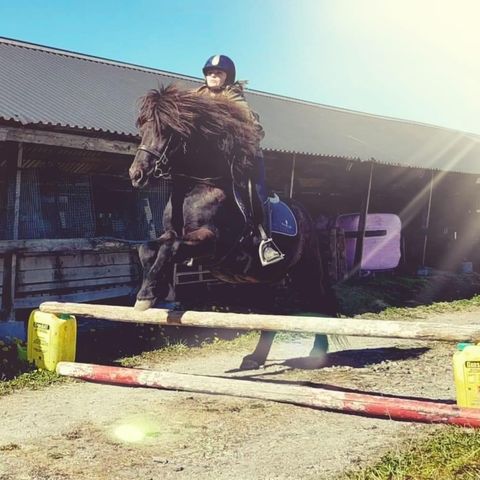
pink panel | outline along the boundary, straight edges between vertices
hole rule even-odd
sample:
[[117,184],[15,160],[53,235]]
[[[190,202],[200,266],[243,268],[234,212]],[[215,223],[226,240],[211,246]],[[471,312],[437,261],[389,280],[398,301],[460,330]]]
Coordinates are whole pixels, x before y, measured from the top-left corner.
[[[401,232],[401,222],[399,217],[394,214],[368,214],[366,225],[366,236],[364,240],[361,270],[378,270],[391,269],[398,266],[401,256],[400,246]],[[345,214],[337,217],[335,226],[344,229],[346,238],[346,251],[347,269],[353,268],[356,243],[356,238],[349,238],[349,234],[358,232],[359,214]],[[381,234],[378,236],[367,236],[370,234]]]

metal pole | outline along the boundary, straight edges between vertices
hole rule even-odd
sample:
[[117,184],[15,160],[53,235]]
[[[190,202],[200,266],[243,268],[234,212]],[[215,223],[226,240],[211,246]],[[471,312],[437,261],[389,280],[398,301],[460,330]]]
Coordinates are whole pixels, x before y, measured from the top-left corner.
[[296,158],[296,154],[293,154],[292,165],[291,171],[290,186],[289,198],[292,199],[293,197],[293,189],[295,176]]
[[430,218],[432,198],[433,190],[434,177],[434,173],[432,170],[431,175],[429,190],[429,196],[427,208],[427,214],[424,227],[425,231],[422,258],[422,266],[425,266],[426,259],[426,255],[428,236],[428,231],[430,222]]
[[365,233],[366,229],[367,217],[369,209],[373,175],[374,164],[371,161],[370,165],[370,169],[367,192],[366,197],[364,203],[364,207],[360,215],[357,235],[356,240],[356,244],[354,261],[354,265],[350,277],[357,273],[361,269],[361,265],[363,254],[363,249]]

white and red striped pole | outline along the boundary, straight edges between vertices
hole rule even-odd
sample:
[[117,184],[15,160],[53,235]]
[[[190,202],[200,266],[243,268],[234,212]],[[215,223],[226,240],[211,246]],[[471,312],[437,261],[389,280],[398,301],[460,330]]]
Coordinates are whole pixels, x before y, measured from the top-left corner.
[[57,366],[57,373],[90,381],[132,386],[139,386],[163,389],[211,394],[219,394],[274,401],[330,410],[407,421],[450,424],[469,427],[480,427],[480,409],[460,408],[455,405],[430,401],[424,401],[357,393],[353,393],[302,386],[286,385],[270,382],[191,375],[167,372],[67,362],[60,362]]

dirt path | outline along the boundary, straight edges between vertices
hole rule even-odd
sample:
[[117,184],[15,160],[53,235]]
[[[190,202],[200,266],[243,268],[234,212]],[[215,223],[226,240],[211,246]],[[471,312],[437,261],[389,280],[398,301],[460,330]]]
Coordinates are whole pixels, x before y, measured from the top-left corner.
[[[219,479],[330,479],[338,477],[348,468],[372,461],[401,441],[423,431],[436,427],[360,417],[276,403],[229,397],[72,382],[40,391],[22,391],[0,398],[0,480],[10,480]],[[333,385],[363,391],[447,400],[455,399],[450,363],[454,345],[380,339],[349,338],[350,345],[330,354],[331,367],[320,369],[291,368],[302,364],[313,340],[303,338],[293,341],[275,343],[266,368],[253,373],[254,377]],[[241,357],[249,350],[233,353],[197,354],[187,359],[172,360],[166,364],[147,366],[176,372],[220,375],[239,366]],[[464,323],[476,321],[479,312],[455,317],[448,315],[441,320]],[[144,437],[135,443],[120,440],[122,436],[131,439],[140,427]],[[227,374],[233,377],[253,374],[243,372]],[[132,425],[138,429],[132,433]]]

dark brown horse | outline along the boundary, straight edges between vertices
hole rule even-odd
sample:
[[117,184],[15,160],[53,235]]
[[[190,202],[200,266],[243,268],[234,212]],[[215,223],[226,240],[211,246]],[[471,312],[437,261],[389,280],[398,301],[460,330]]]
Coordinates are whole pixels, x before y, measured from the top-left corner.
[[[181,90],[172,85],[158,90],[151,90],[142,98],[137,123],[141,136],[141,143],[129,171],[133,187],[143,187],[152,179],[164,177],[172,181],[172,193],[163,215],[164,233],[156,240],[140,246],[139,253],[144,272],[143,283],[138,293],[135,308],[145,310],[168,295],[174,264],[192,260],[208,267],[217,278],[231,283],[276,283],[288,276],[301,297],[303,309],[330,315],[336,315],[336,302],[332,291],[324,281],[318,243],[312,222],[306,211],[297,203],[290,204],[297,228],[293,235],[273,234],[274,240],[285,255],[283,261],[263,267],[258,257],[258,243],[242,206],[242,194],[246,187],[246,179],[251,177],[252,162],[259,140],[257,131],[243,110],[231,100],[199,96],[195,92]],[[275,332],[262,332],[259,343],[252,354],[244,358],[242,368],[254,368],[265,363]],[[326,344],[325,336],[317,334],[311,355],[325,354]]]

